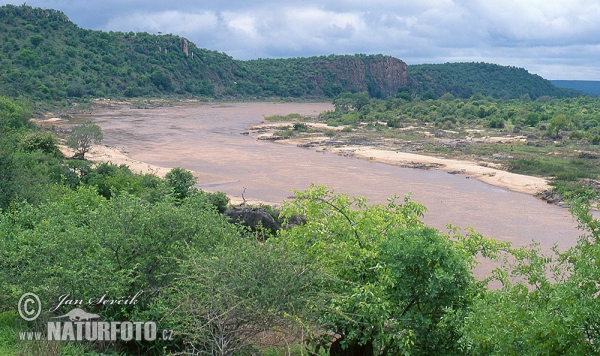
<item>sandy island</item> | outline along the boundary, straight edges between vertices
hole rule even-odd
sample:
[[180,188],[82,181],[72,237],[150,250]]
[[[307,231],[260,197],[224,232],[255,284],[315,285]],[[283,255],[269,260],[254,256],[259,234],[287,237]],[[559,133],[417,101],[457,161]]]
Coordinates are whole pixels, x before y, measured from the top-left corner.
[[372,147],[358,146],[347,146],[338,148],[331,149],[334,153],[343,154],[349,152],[352,156],[405,167],[421,167],[437,169],[454,174],[460,174],[499,187],[519,192],[534,195],[544,190],[551,189],[548,181],[542,178],[512,173],[500,169],[487,166],[483,166],[479,163],[475,162],[428,156],[418,154],[377,149]]
[[[459,174],[469,178],[474,178],[491,185],[526,194],[535,195],[551,188],[547,179],[513,173],[500,169],[499,165],[487,162],[477,162],[431,156],[373,147],[374,146],[357,146],[351,145],[329,146],[324,144],[331,138],[314,136],[306,139],[282,139],[272,140],[276,143],[305,147],[311,147],[318,151],[326,151],[340,155],[356,157],[378,162],[410,168],[427,169],[438,169],[453,174]],[[289,126],[289,123],[264,123],[249,127],[250,131],[256,134],[257,139],[271,140],[275,129]],[[496,141],[519,140],[520,137],[507,138],[503,137],[486,137],[478,140]],[[310,126],[324,125],[326,124],[306,123]],[[340,131],[344,127],[336,127],[332,130]],[[314,142],[321,142],[315,146]]]

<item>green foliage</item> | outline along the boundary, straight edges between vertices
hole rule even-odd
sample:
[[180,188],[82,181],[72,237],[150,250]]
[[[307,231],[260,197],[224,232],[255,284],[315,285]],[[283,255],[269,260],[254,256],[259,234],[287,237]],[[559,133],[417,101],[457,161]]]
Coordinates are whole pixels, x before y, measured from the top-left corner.
[[281,233],[277,242],[304,254],[325,272],[329,279],[322,288],[331,296],[311,305],[321,314],[314,341],[317,349],[329,341],[329,335],[322,340],[323,333],[334,333],[341,336],[341,348],[352,348],[358,345],[370,345],[376,354],[431,354],[437,351],[446,354],[457,354],[460,320],[470,302],[475,285],[471,271],[475,256],[488,246],[491,256],[499,249],[497,245],[476,235],[456,236],[452,239],[432,229],[425,228],[420,220],[425,208],[406,197],[403,204],[396,204],[392,198],[386,205],[366,205],[365,199],[336,195],[322,187],[314,186],[303,192],[296,192],[296,200],[283,206],[281,216],[288,219],[293,216],[307,216],[306,223]]
[[165,176],[166,181],[167,185],[172,191],[173,196],[177,199],[183,199],[190,195],[191,189],[196,182],[195,178],[191,172],[179,167],[176,167],[169,171]]
[[169,191],[166,182],[151,174],[133,174],[129,168],[125,165],[118,166],[111,163],[102,162],[93,168],[87,166],[77,167],[78,174],[80,177],[80,183],[97,189],[98,193],[109,200],[114,194],[118,194],[124,192],[137,196],[149,202],[154,202],[162,199]]
[[560,114],[555,116],[550,120],[548,128],[548,132],[554,136],[554,137],[558,137],[561,130],[568,130],[571,126],[565,114]]
[[61,155],[60,151],[58,148],[58,142],[57,138],[53,134],[46,132],[30,132],[24,136],[21,140],[20,145],[22,149],[26,152],[33,152],[39,150],[47,154],[54,155]]
[[582,92],[555,87],[551,82],[540,77],[529,73],[525,69],[485,63],[447,63],[443,64],[409,65],[409,72],[412,78],[416,83],[416,91],[423,99],[435,99],[446,93],[450,93],[456,98],[469,98],[478,93],[495,98],[510,99],[515,99],[525,96],[535,99],[545,95],[555,97],[579,96]]
[[339,110],[343,112],[348,112],[349,110],[353,110],[360,111],[365,105],[369,104],[370,100],[369,93],[365,91],[366,92],[352,93],[342,93],[335,97],[332,102],[336,110]]
[[[202,196],[191,196],[177,205],[168,199],[151,204],[123,192],[107,200],[100,196],[91,188],[81,188],[76,191],[66,191],[56,200],[39,205],[19,204],[0,217],[0,292],[6,300],[2,307],[12,309],[20,295],[25,292],[33,292],[40,296],[46,305],[56,305],[58,296],[66,294],[90,298],[104,295],[118,297],[144,292],[137,305],[112,305],[86,306],[109,320],[140,318],[159,321],[162,311],[151,303],[162,298],[180,271],[179,266],[175,261],[187,259],[189,248],[205,251],[212,250],[216,245],[233,243],[239,234],[235,226],[227,223],[225,218],[216,212]],[[140,350],[154,345],[138,345]],[[45,311],[44,319],[53,315]],[[66,312],[62,307],[57,313]]]
[[306,124],[302,123],[294,123],[293,127],[294,131],[303,132],[307,132],[308,130],[308,126]]
[[586,233],[579,238],[577,245],[562,253],[555,251],[554,258],[542,256],[536,248],[524,248],[511,251],[514,261],[510,272],[522,282],[511,283],[505,279],[503,289],[488,292],[475,302],[470,316],[465,320],[464,335],[461,341],[465,354],[478,355],[539,355],[543,354],[590,355],[599,353],[600,328],[597,327],[600,314],[600,305],[597,301],[600,270],[597,260],[600,252],[599,235],[600,222],[589,215],[589,207],[583,198],[573,204],[572,211],[580,226]]
[[15,104],[12,100],[0,96],[0,130],[13,129],[18,129],[29,126],[29,120],[32,114],[31,109]]
[[81,124],[74,126],[66,142],[68,146],[76,151],[76,156],[84,160],[85,153],[89,152],[93,144],[99,144],[103,139],[102,131],[100,127],[90,121],[86,121]]
[[315,269],[304,255],[288,251],[282,246],[259,243],[255,240],[244,239],[234,243],[222,244],[212,251],[192,248],[190,259],[180,261],[182,272],[173,287],[167,303],[167,318],[187,341],[189,350],[203,350],[209,354],[229,355],[249,353],[253,351],[252,339],[262,333],[274,334],[285,339],[292,340],[293,336],[289,334],[297,324],[295,319],[306,317],[306,303],[316,297],[315,293],[318,277]]
[[505,124],[505,122],[503,118],[499,117],[494,117],[490,119],[489,118],[488,125],[491,128],[504,128]]

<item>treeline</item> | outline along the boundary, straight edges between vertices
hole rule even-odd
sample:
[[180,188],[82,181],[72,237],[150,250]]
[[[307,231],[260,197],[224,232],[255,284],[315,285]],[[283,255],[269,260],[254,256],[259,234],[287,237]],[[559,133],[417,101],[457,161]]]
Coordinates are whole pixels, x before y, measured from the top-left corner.
[[[352,125],[361,122],[372,122],[383,121],[390,127],[401,126],[405,124],[423,124],[432,123],[437,127],[448,129],[469,125],[478,125],[491,128],[502,128],[510,126],[532,127],[537,128],[541,125],[549,129],[548,135],[556,137],[560,131],[584,131],[577,134],[584,134],[589,141],[600,132],[600,101],[595,97],[555,98],[544,96],[532,101],[528,94],[518,99],[506,100],[477,93],[468,98],[456,97],[447,92],[438,99],[430,99],[424,100],[414,94],[411,88],[401,88],[396,96],[382,100],[371,98],[367,92],[353,93],[342,93],[332,100],[335,110],[321,114],[321,118],[327,120],[328,125]],[[558,115],[564,115],[568,120],[559,128],[550,125],[550,120]]]
[[[170,353],[236,355],[246,354],[385,355],[482,355],[597,354],[600,337],[598,292],[599,266],[594,262],[600,252],[598,222],[590,217],[585,202],[575,202],[572,209],[585,232],[575,247],[552,256],[541,256],[536,247],[518,248],[486,238],[470,230],[450,229],[449,235],[425,226],[421,220],[426,208],[410,200],[393,198],[386,204],[368,204],[364,198],[344,196],[316,186],[295,194],[297,198],[272,213],[285,227],[273,233],[260,229],[252,230],[231,222],[223,213],[228,203],[223,194],[210,194],[192,187],[191,172],[174,168],[164,179],[132,173],[127,167],[103,163],[94,166],[85,161],[66,157],[58,150],[54,135],[32,129],[27,121],[32,111],[3,98],[0,107],[0,193],[0,354],[166,354]],[[20,332],[45,331],[45,323],[77,306],[108,321],[156,321],[160,330],[173,330],[173,338],[151,341],[93,341],[48,343],[19,339]],[[59,297],[67,294],[75,299],[138,296],[136,305],[64,305],[51,313],[46,307],[37,321],[24,322],[14,308],[24,293],[36,293],[46,306],[57,306]],[[509,258],[486,279],[476,280],[472,268],[483,259],[500,259],[504,256]],[[487,282],[497,280],[503,287],[488,291]],[[345,107],[367,105],[345,102]]]
[[368,91],[372,97],[385,97],[396,94],[399,87],[410,86],[418,96],[434,99],[448,92],[457,97],[468,97],[477,92],[499,98],[513,98],[527,94],[533,99],[544,95],[560,97],[578,95],[577,92],[557,88],[542,78],[531,75],[522,69],[478,63],[467,63],[414,66],[407,67],[401,60],[381,55],[330,56],[283,59],[235,60],[226,54],[199,48],[184,38],[172,34],[152,35],[146,33],[93,31],[80,28],[59,11],[21,6],[7,5],[0,7],[0,36],[3,40],[0,55],[0,94],[11,97],[22,97],[37,103],[44,102],[67,106],[66,99],[93,97],[140,97],[174,95],[217,98],[222,97],[257,97],[331,98],[343,92]]
[[415,82],[414,90],[424,99],[436,99],[448,92],[458,98],[468,98],[477,93],[495,98],[508,99],[515,99],[526,96],[534,100],[542,96],[559,97],[569,97],[585,95],[577,90],[556,87],[549,81],[537,75],[531,74],[526,69],[509,66],[503,66],[486,63],[446,63],[444,64],[426,64],[409,66],[410,75]]

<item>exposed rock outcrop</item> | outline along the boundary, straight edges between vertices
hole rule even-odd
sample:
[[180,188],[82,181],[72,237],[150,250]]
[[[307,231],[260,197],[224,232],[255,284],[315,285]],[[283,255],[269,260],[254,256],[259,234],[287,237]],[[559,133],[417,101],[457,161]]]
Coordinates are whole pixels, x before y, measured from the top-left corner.
[[409,85],[410,81],[407,64],[401,60],[393,57],[380,55],[372,56],[351,56],[327,58],[315,62],[315,66],[321,70],[312,78],[313,84],[318,87],[324,87],[327,81],[332,82],[339,83],[345,91],[368,91],[372,94],[378,94],[384,96],[391,95],[395,95],[400,87]]
[[261,225],[263,229],[267,229],[274,233],[282,227],[278,223],[265,209],[256,207],[252,208],[244,207],[242,208],[232,208],[225,211],[225,215],[229,217],[231,222],[238,222],[255,230]]

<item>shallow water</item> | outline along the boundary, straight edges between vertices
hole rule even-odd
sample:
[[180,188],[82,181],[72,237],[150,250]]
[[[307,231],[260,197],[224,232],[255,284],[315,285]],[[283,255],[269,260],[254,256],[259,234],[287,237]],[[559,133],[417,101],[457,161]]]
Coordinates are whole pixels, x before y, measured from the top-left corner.
[[280,202],[292,195],[291,189],[304,190],[312,183],[326,185],[338,192],[367,197],[373,202],[384,202],[393,195],[402,196],[410,192],[414,200],[425,205],[429,210],[424,219],[426,223],[445,231],[446,222],[461,227],[471,226],[488,237],[511,242],[516,246],[526,245],[536,240],[546,252],[555,243],[563,250],[575,244],[579,232],[568,210],[544,202],[531,196],[492,186],[476,180],[439,171],[410,169],[353,158],[339,156],[272,142],[260,141],[242,133],[247,132],[247,126],[261,122],[264,116],[293,113],[316,116],[319,112],[332,109],[329,103],[235,103],[231,104],[212,104],[152,109],[127,109],[109,110],[78,117],[74,120],[89,118],[101,126],[104,134],[104,144],[124,149],[134,159],[166,167],[178,167],[222,176],[220,181],[198,182],[204,190],[219,191],[238,196],[245,192],[246,199],[259,199],[272,202]]

